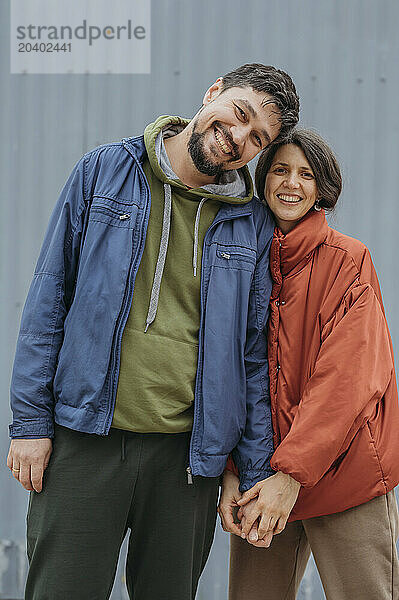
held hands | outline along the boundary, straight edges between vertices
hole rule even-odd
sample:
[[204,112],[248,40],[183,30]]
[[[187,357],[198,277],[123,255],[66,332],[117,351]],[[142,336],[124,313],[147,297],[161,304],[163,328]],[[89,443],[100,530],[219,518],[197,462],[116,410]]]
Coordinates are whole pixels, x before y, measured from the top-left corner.
[[[226,471],[223,478],[223,487],[218,509],[223,529],[241,537],[253,545],[259,547],[269,547],[272,540],[273,535],[281,533],[285,527],[288,518],[298,496],[300,484],[289,475],[279,472],[267,479],[259,482],[249,490],[242,495],[239,490],[239,479],[231,471]],[[235,522],[234,516],[238,506],[239,507],[236,518],[240,523]]]
[[[275,532],[271,530],[267,532],[264,538],[259,538],[258,532],[259,518],[253,525],[249,533],[245,538],[245,534],[242,533],[243,539],[246,539],[252,545],[259,547],[269,547],[272,541]],[[239,508],[238,514],[238,518],[242,525],[242,521],[244,524],[248,516],[253,509],[257,499],[256,498],[249,501],[246,505]]]
[[243,494],[238,503],[241,507],[238,515],[241,519],[241,537],[247,540],[254,545],[267,548],[271,542],[273,535],[281,533],[285,527],[289,516],[298,496],[301,484],[285,473],[278,472],[274,475],[259,482],[249,490]]
[[44,471],[48,465],[52,450],[52,440],[48,438],[40,439],[12,439],[7,460],[7,465],[10,469],[15,479],[17,479],[26,490],[31,491],[41,492]]

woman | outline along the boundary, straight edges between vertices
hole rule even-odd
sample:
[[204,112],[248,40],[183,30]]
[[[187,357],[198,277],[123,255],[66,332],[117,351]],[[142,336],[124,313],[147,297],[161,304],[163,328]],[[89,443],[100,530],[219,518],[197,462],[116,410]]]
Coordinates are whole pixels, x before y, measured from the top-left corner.
[[[280,505],[288,505],[288,524],[268,509],[269,526],[265,541],[257,540],[256,527],[265,520],[265,480],[244,494],[239,503],[242,534],[251,544],[237,536],[231,538],[230,600],[289,600],[295,598],[311,550],[314,556],[328,600],[378,600],[399,598],[399,569],[395,544],[398,533],[398,513],[393,489],[399,481],[399,414],[392,348],[377,278],[369,252],[364,244],[329,228],[324,211],[333,209],[341,191],[341,176],[336,159],[324,141],[312,131],[296,130],[286,142],[267,149],[261,156],[256,171],[256,184],[259,197],[266,201],[275,218],[276,225],[270,252],[270,264],[273,281],[268,338],[270,388],[275,450],[271,460],[272,468],[288,477],[292,484],[280,497]],[[237,476],[226,471],[221,505],[227,497],[239,497]]]

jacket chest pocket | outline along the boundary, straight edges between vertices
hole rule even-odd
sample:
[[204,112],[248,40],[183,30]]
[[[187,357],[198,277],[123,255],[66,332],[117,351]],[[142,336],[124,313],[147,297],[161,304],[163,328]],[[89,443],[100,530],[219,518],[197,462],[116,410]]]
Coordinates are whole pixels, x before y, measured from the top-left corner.
[[90,207],[89,222],[99,222],[114,227],[133,229],[136,221],[138,210],[138,204],[121,202],[121,201],[105,197],[94,196]]
[[243,246],[216,243],[216,253],[214,265],[220,267],[227,269],[238,269],[253,272],[256,264],[256,251],[250,248]]

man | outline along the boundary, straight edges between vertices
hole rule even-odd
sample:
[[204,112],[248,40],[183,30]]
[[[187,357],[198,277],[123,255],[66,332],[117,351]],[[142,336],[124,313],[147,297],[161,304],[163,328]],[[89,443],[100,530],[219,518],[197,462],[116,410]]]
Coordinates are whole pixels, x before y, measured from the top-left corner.
[[260,151],[297,123],[299,102],[290,76],[271,67],[255,64],[241,67],[217,80],[205,94],[202,107],[190,122],[178,117],[162,117],[146,128],[143,136],[104,146],[87,153],[77,164],[61,194],[47,232],[23,314],[13,374],[11,395],[14,415],[8,464],[15,478],[32,493],[28,514],[28,553],[30,564],[26,590],[26,599],[106,599],[112,588],[120,546],[127,530],[131,530],[126,571],[129,596],[138,600],[193,598],[212,543],[218,490],[218,479],[234,446],[243,490],[273,474],[263,448],[272,435],[267,385],[265,326],[271,285],[268,270],[268,250],[273,226],[254,194],[246,164]]

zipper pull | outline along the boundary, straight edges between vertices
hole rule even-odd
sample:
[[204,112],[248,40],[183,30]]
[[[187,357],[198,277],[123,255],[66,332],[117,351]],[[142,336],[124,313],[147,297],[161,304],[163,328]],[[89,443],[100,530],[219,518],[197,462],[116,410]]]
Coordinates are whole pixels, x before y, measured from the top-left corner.
[[193,484],[193,480],[191,468],[189,465],[186,469],[187,475],[187,481],[189,485],[191,485]]
[[119,216],[120,221],[121,220],[125,220],[129,218],[130,218],[130,214],[126,213],[127,214],[123,214]]
[[220,255],[222,255],[220,256],[228,260],[230,259],[230,254],[223,252],[222,251]]

